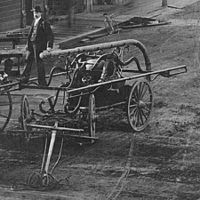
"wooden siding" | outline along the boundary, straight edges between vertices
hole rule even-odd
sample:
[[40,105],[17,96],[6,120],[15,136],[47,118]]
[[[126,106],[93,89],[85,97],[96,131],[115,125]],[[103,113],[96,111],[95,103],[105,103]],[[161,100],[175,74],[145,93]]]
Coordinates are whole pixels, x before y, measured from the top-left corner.
[[21,0],[0,0],[0,32],[6,31],[14,29],[20,28],[21,24]]

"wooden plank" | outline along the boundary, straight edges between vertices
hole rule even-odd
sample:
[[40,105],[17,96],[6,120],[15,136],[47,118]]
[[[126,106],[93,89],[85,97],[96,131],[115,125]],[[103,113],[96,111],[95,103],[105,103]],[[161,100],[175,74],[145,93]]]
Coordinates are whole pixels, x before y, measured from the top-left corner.
[[1,32],[14,29],[20,28],[21,22],[21,0],[1,0],[0,3],[0,32]]
[[12,20],[8,22],[9,21],[0,23],[0,31],[4,31],[14,29],[16,29],[20,27],[20,20],[19,19],[13,20]]
[[69,131],[80,132],[84,132],[84,129],[77,129],[73,128],[59,127],[49,126],[45,125],[33,124],[26,124],[27,127],[35,128],[42,129],[56,130],[59,131]]
[[21,51],[17,49],[14,49],[10,50],[1,50],[0,52],[0,56],[8,56],[12,57],[13,55],[13,57],[18,56],[22,56],[23,55],[23,51]]
[[18,2],[13,2],[12,4],[8,4],[0,6],[0,11],[7,9],[5,10],[7,10],[11,8],[17,8],[18,7],[19,9],[21,4]]
[[18,0],[19,1],[15,0],[1,0],[0,3],[0,7],[1,7],[9,5],[19,4],[20,6],[20,1]]
[[20,14],[20,7],[11,7],[8,9],[3,9],[2,11],[0,7],[0,16],[3,17],[4,17],[15,14],[16,13]]
[[0,17],[0,23],[7,22],[5,23],[10,23],[10,21],[18,19],[17,20],[18,22],[20,18],[20,14],[14,14],[16,15],[11,15],[7,17],[3,18]]
[[12,14],[14,12],[19,12],[19,14],[21,9],[19,5],[17,5],[13,7],[14,6],[12,6],[4,8],[0,8],[0,14],[2,17],[6,14],[11,13]]
[[0,32],[15,29],[20,28],[21,22],[21,0],[1,0],[0,3]]

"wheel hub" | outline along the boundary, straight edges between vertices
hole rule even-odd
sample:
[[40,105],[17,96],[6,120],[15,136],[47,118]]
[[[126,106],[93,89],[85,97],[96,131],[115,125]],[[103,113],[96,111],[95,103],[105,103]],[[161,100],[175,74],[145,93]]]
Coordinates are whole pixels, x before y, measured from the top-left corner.
[[138,106],[140,108],[144,108],[146,104],[145,103],[144,101],[140,100],[139,99]]

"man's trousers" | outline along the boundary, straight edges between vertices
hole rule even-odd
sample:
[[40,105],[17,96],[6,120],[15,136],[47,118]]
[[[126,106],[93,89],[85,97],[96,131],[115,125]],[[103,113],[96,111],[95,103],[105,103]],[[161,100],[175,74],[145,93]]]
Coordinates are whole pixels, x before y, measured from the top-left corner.
[[45,69],[44,64],[42,60],[39,56],[39,54],[42,52],[37,50],[37,47],[33,42],[29,51],[30,52],[27,57],[26,60],[26,66],[24,71],[21,75],[28,79],[30,78],[31,72],[32,67],[34,64],[35,63],[37,70],[38,80],[38,84],[44,86],[48,85],[47,84],[45,78]]

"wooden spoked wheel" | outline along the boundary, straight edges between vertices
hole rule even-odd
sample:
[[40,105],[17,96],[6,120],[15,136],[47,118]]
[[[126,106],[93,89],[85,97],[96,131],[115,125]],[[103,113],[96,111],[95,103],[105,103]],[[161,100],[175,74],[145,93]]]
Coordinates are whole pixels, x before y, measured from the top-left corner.
[[27,126],[27,122],[30,121],[31,117],[31,113],[29,105],[28,99],[26,95],[23,95],[21,101],[21,111],[20,109],[21,115],[20,117],[21,121],[21,126],[24,131],[25,129],[25,135],[24,135],[27,140],[29,140],[29,136],[28,132],[29,130]]
[[33,172],[28,178],[27,181],[27,185],[34,188],[38,188],[42,186],[42,177],[41,173],[37,172]]
[[6,127],[9,122],[10,118],[11,118],[12,110],[12,101],[11,96],[9,91],[5,91],[1,93],[0,94],[0,131],[3,131]]
[[149,83],[146,81],[138,81],[134,83],[132,87],[129,95],[127,109],[127,113],[128,121],[133,130],[138,132],[144,130],[148,124],[151,114],[153,106],[153,95],[152,90]]
[[[96,126],[95,111],[95,98],[94,94],[90,94],[89,99],[88,112],[89,118],[88,116],[89,124],[88,122],[89,126],[89,137],[95,137]],[[92,144],[94,141],[95,140],[91,140]]]
[[57,181],[56,180],[51,174],[43,174],[42,181],[42,186],[47,188],[50,189],[51,187],[55,187]]

